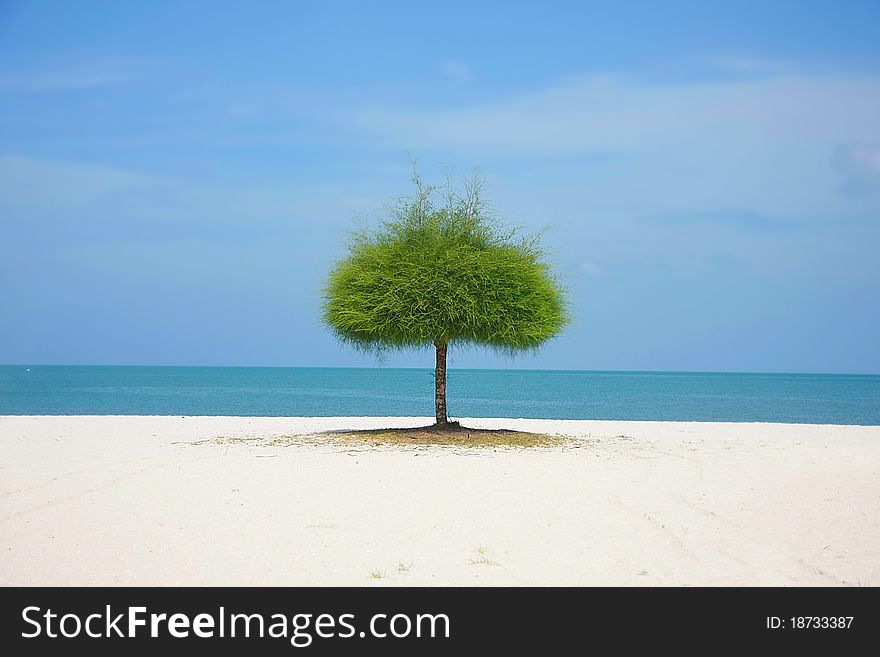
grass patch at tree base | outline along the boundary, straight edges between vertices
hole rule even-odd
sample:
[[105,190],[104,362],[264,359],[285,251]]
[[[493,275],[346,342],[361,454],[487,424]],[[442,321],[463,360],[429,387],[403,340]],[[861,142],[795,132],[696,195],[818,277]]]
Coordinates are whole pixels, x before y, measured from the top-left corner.
[[305,446],[334,446],[347,451],[354,449],[370,449],[375,447],[406,448],[454,447],[459,448],[531,448],[580,447],[585,441],[567,436],[500,429],[477,429],[459,426],[456,422],[442,426],[433,425],[424,427],[351,430],[334,430],[311,433],[264,436],[220,436],[192,441],[177,441],[172,444],[239,446],[266,448]]
[[478,429],[463,427],[454,422],[444,426],[432,426],[409,428],[340,431],[327,432],[323,434],[334,441],[356,444],[380,446],[384,445],[395,446],[435,445],[440,446],[473,447],[556,447],[570,443],[572,439],[564,436],[502,429]]

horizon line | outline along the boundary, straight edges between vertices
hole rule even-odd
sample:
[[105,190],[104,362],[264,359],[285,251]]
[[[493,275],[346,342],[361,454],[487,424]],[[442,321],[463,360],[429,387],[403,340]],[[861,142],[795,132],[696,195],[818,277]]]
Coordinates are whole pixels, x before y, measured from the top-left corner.
[[[860,376],[873,377],[880,376],[880,372],[827,372],[805,371],[801,372],[738,370],[676,370],[652,369],[638,370],[610,369],[522,368],[517,367],[507,368],[493,367],[485,368],[449,367],[448,370],[483,371],[553,372],[575,372],[605,374],[710,374],[771,375],[820,376]],[[434,367],[387,367],[382,365],[368,366],[309,366],[287,365],[220,365],[190,364],[117,364],[5,363],[0,363],[0,367],[22,367],[26,368],[43,367],[100,367],[105,368],[124,367],[129,368],[142,367],[167,368],[259,369],[334,369],[367,370],[379,369],[394,370],[418,370],[433,371]]]

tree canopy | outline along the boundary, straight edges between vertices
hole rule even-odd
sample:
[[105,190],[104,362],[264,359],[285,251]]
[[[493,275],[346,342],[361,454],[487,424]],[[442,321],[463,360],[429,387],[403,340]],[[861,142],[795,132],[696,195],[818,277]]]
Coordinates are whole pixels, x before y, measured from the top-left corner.
[[348,246],[348,255],[333,267],[324,290],[323,319],[338,338],[362,350],[371,351],[434,345],[465,344],[481,345],[507,352],[534,349],[560,332],[569,320],[563,288],[544,258],[537,235],[523,237],[497,219],[482,199],[480,179],[467,180],[463,193],[424,184],[416,175],[416,194],[399,200],[389,208],[390,217],[374,230],[364,229],[354,234]]

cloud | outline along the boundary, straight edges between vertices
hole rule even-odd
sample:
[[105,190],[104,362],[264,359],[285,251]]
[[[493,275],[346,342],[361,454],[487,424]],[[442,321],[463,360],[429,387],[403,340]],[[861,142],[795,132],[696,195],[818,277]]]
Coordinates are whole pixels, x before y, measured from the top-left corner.
[[157,182],[155,178],[121,169],[87,163],[33,158],[14,155],[0,156],[0,209],[7,210],[58,208],[64,209],[83,205],[121,191],[149,187]]
[[353,226],[353,212],[379,206],[385,199],[375,196],[375,188],[369,184],[310,181],[238,182],[219,183],[195,178],[151,175],[130,170],[70,160],[54,160],[8,155],[0,157],[0,226],[4,230],[0,248],[5,257],[32,243],[70,245],[150,245],[197,244],[206,249],[221,245],[281,245],[291,251],[300,248],[300,258],[320,259],[343,245],[343,238]]
[[689,211],[647,216],[642,219],[661,225],[679,225],[705,223],[736,226],[742,228],[766,231],[789,230],[800,228],[804,226],[804,222],[784,219],[761,212],[743,209],[719,210]]
[[[491,186],[521,216],[534,215],[539,223],[552,215],[590,222],[589,217],[628,218],[701,212],[704,220],[770,230],[787,228],[785,217],[835,219],[856,211],[869,214],[873,208],[852,208],[852,199],[840,193],[839,174],[829,161],[829,154],[842,143],[880,143],[880,76],[806,72],[769,73],[761,75],[669,80],[617,74],[578,76],[492,101],[474,101],[461,97],[443,106],[417,101],[363,105],[349,114],[347,127],[390,150],[407,151],[456,166],[472,166],[475,162],[492,174]],[[842,166],[855,167],[864,157],[849,156]]]
[[792,70],[792,66],[788,62],[778,59],[736,54],[719,55],[702,58],[703,62],[716,69],[730,73],[744,75],[767,74],[777,74]]
[[880,145],[862,144],[847,144],[839,146],[835,151],[832,160],[834,164],[843,174],[845,178],[845,188],[854,191],[880,190]]
[[866,131],[880,135],[880,126],[875,118],[880,112],[880,79],[778,74],[759,78],[660,84],[618,75],[591,75],[565,81],[543,89],[496,102],[439,109],[415,106],[372,106],[350,116],[355,125],[404,148],[448,150],[541,158],[626,150],[641,151],[650,148],[681,148],[694,145],[694,139],[710,142],[728,142],[747,138],[781,141],[808,137],[812,139],[862,139]]
[[15,75],[0,76],[0,92],[37,93],[51,93],[90,89],[125,84],[141,78],[132,66],[118,62],[79,65],[75,67],[59,66],[46,71],[22,73]]

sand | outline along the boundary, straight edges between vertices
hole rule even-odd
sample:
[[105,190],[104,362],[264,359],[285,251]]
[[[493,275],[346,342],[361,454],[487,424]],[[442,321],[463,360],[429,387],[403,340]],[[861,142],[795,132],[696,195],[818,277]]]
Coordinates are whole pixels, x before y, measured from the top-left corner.
[[560,433],[579,437],[568,446],[530,449],[466,449],[447,447],[391,447],[346,449],[319,437],[272,444],[274,437],[325,430],[420,425],[429,418],[20,417],[0,416],[3,461],[0,470],[0,582],[4,585],[644,585],[785,585],[874,586],[880,583],[880,427],[762,424],[462,419],[463,424]]

